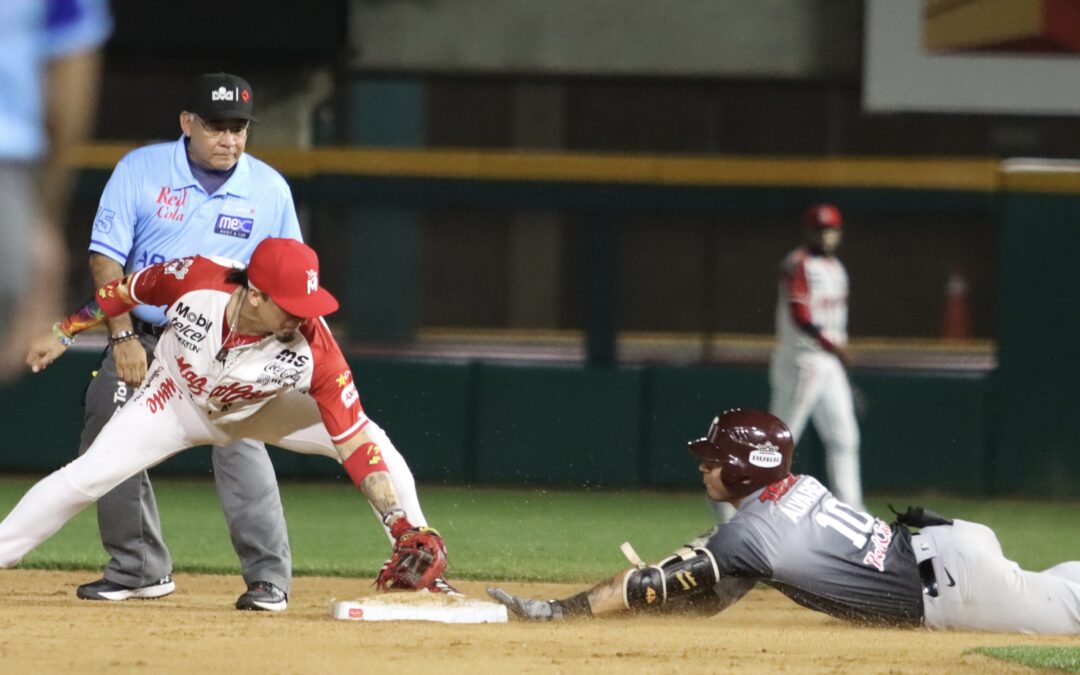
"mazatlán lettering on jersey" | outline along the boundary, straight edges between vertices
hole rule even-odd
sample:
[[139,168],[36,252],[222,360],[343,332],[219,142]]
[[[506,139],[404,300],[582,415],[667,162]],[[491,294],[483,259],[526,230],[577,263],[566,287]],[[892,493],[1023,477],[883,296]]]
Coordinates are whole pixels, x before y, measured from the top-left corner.
[[208,381],[206,377],[198,375],[194,370],[192,365],[181,356],[176,356],[176,362],[182,379],[187,382],[188,388],[192,395],[199,397],[206,393],[207,385]]

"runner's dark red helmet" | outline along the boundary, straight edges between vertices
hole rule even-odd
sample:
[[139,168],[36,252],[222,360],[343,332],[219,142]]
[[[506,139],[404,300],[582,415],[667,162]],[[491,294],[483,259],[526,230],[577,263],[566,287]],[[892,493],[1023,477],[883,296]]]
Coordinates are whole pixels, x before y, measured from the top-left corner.
[[716,463],[723,467],[721,480],[734,497],[741,497],[789,475],[794,447],[791,432],[780,419],[766,412],[747,409],[731,409],[723,412],[714,419],[705,437],[688,443],[690,451],[702,460]]

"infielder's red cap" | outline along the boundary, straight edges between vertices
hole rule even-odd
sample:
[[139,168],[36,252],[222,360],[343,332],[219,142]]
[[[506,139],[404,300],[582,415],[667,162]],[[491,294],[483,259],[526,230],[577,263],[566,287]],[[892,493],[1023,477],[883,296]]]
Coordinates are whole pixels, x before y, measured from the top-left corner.
[[804,212],[802,220],[803,226],[808,228],[817,227],[835,228],[838,229],[842,228],[843,224],[842,216],[838,208],[831,204],[824,203],[820,203],[809,206]]
[[267,238],[258,244],[251,257],[248,268],[248,279],[253,288],[267,294],[282,309],[296,317],[307,318],[317,317],[332,313],[339,308],[339,303],[333,296],[319,285],[319,260],[314,250],[297,240],[284,238]]

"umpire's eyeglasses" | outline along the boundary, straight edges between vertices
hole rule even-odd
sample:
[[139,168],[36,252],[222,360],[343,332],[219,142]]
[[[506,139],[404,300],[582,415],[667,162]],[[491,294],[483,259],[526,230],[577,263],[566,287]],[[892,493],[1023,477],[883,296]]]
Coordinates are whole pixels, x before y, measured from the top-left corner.
[[230,133],[234,136],[241,139],[246,138],[250,123],[245,120],[231,120],[211,121],[207,122],[197,115],[193,115],[202,127],[209,138],[216,141],[223,137],[225,133]]

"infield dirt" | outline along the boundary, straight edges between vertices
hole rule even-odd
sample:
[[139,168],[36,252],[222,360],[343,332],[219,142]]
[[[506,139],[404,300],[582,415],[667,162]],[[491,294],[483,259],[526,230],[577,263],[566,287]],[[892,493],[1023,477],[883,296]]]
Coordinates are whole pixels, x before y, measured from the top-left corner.
[[[708,619],[679,617],[584,620],[547,624],[444,625],[418,622],[368,623],[332,620],[329,603],[370,593],[369,580],[301,576],[296,580],[286,613],[237,612],[231,604],[244,588],[239,576],[176,575],[177,593],[162,599],[104,603],[75,599],[75,587],[92,579],[93,573],[0,569],[0,673],[219,673],[409,673],[447,675],[453,673],[693,672],[772,673],[976,673],[1029,672],[1024,668],[964,651],[972,647],[1002,645],[1075,645],[1075,638],[956,633],[852,627],[795,605],[773,590],[756,590],[728,611]],[[507,590],[536,597],[562,596],[581,589],[582,585],[499,583]],[[483,597],[483,582],[465,582],[457,585],[470,596]]]

